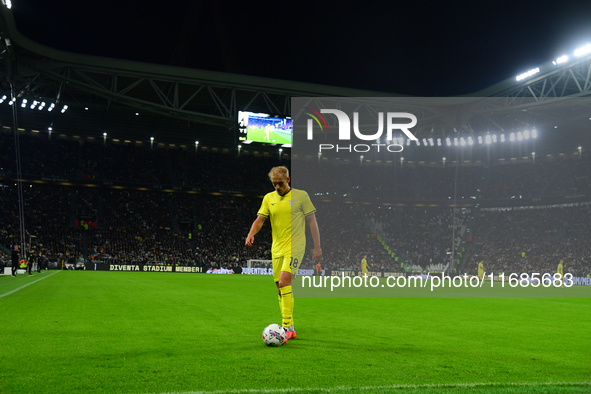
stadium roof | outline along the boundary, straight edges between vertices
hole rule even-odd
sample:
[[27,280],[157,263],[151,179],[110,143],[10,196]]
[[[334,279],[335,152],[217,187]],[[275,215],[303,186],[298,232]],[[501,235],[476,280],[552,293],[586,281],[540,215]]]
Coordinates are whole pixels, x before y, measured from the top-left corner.
[[[397,97],[408,100],[401,95],[258,77],[153,64],[70,53],[39,44],[23,36],[16,28],[12,11],[0,6],[0,28],[2,33],[0,70],[12,85],[19,105],[24,98],[29,102],[25,107],[18,106],[18,127],[41,129],[51,127],[58,132],[99,137],[106,131],[110,137],[133,140],[147,140],[152,136],[158,141],[191,144],[194,140],[212,146],[233,147],[236,143],[237,110],[249,110],[283,116],[290,115],[290,97]],[[436,113],[430,104],[422,107],[427,122],[414,134],[421,138],[445,138],[452,132],[475,137],[491,131],[516,131],[521,127],[552,131],[556,138],[546,140],[549,149],[568,149],[590,141],[586,123],[591,119],[587,97],[591,94],[591,53],[562,64],[544,63],[535,74],[521,80],[512,77],[480,91],[465,95],[468,105],[462,106],[454,120]],[[0,107],[0,120],[6,125],[13,124],[12,113],[6,101]],[[50,112],[28,108],[33,100],[55,104],[56,110]],[[572,108],[572,116],[556,125],[565,108]],[[1,85],[2,93],[10,97],[11,85],[6,82]],[[453,98],[453,107],[464,102],[459,98]],[[473,101],[477,97],[499,98]],[[66,113],[59,113],[64,105],[68,106]]]

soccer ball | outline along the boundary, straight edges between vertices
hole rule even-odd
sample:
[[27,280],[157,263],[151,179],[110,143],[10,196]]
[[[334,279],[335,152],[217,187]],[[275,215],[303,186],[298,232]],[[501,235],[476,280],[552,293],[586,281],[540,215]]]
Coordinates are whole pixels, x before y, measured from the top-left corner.
[[277,347],[283,345],[287,340],[287,336],[284,328],[277,324],[269,324],[263,331],[262,336],[264,343],[268,346],[273,347]]

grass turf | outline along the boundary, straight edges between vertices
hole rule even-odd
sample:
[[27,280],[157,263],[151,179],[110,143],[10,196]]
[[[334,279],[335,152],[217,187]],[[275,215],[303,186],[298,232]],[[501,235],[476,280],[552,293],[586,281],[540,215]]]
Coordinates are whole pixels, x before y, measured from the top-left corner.
[[48,277],[51,271],[31,277],[0,277],[0,323],[5,340],[0,349],[0,393],[39,392],[138,393],[188,392],[204,390],[293,389],[292,392],[375,392],[450,393],[463,392],[492,393],[534,393],[591,392],[591,300],[583,298],[563,299],[295,299],[295,313],[298,338],[279,348],[267,348],[262,344],[261,331],[268,324],[280,321],[275,287],[270,277],[260,276],[125,272],[63,271]]

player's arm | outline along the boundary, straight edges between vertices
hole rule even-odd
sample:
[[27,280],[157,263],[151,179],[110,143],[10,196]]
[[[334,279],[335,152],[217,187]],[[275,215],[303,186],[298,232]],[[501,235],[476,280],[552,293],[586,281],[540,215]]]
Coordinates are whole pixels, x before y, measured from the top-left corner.
[[254,242],[254,236],[259,232],[263,225],[266,219],[266,217],[262,216],[259,215],[252,225],[248,235],[246,239],[245,244],[247,247],[251,247]]
[[320,244],[320,238],[318,226],[314,212],[306,217],[309,224],[314,243],[313,258],[316,262],[322,259],[322,252]]

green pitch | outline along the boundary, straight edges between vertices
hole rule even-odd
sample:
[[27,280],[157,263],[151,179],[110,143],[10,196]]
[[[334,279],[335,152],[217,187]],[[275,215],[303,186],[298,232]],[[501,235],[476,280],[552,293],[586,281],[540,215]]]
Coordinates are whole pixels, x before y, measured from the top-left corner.
[[3,339],[0,348],[0,393],[172,393],[223,390],[275,393],[297,392],[374,393],[591,393],[591,300],[583,298],[561,299],[395,299],[295,299],[295,315],[298,338],[279,348],[266,348],[260,334],[267,324],[280,322],[276,289],[270,277],[260,276],[128,272],[51,271],[33,276],[0,276],[0,324]]
[[271,131],[269,134],[269,140],[271,141],[264,140],[265,136],[265,132],[264,129],[252,127],[247,127],[247,139],[257,142],[266,142],[280,144],[292,144],[292,135],[279,132]]

